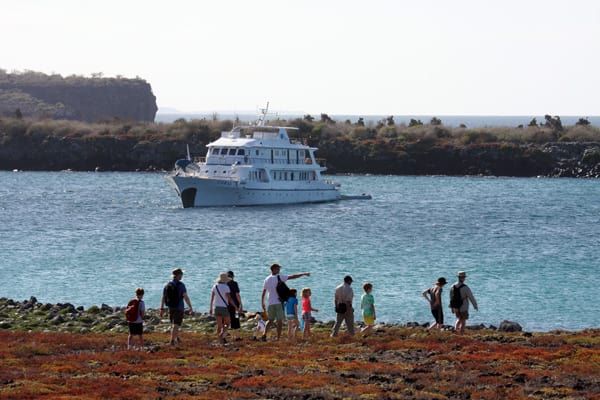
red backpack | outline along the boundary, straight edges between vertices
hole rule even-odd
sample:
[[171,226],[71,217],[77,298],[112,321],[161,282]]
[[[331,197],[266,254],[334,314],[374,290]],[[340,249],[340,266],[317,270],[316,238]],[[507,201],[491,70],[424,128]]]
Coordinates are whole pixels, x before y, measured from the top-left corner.
[[125,310],[125,316],[127,321],[130,322],[136,322],[139,316],[139,304],[140,300],[136,298],[131,300],[130,300]]

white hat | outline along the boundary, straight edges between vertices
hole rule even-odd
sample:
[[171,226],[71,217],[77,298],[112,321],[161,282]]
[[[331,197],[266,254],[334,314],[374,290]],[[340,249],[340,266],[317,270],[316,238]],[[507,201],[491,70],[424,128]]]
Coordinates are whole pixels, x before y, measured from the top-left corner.
[[232,280],[231,279],[226,272],[222,272],[221,274],[220,272],[218,279],[217,277],[216,283],[220,284],[221,283],[227,283]]

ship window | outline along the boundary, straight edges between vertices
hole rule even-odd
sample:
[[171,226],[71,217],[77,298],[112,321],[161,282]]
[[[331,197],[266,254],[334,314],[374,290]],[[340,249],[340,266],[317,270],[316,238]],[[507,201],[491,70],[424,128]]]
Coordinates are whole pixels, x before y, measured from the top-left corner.
[[219,149],[214,147],[212,148],[211,149],[211,154],[219,154]]
[[229,150],[229,155],[235,155],[236,153],[236,149],[234,148],[230,149]]
[[245,154],[245,150],[243,149],[238,149],[238,155],[243,155]]

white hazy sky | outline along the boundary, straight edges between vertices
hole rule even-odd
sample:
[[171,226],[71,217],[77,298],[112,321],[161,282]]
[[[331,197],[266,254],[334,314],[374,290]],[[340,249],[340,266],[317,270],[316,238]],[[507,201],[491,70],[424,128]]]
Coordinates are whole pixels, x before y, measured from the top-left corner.
[[599,115],[600,69],[600,0],[451,0],[359,0],[261,0],[161,1],[113,0],[95,1],[73,0],[18,0],[2,2],[0,24],[0,68],[10,71],[32,70],[48,73],[87,75],[100,72],[107,76],[141,77],[151,83],[159,108],[174,108],[184,111],[255,111],[269,100],[274,111],[369,115]]

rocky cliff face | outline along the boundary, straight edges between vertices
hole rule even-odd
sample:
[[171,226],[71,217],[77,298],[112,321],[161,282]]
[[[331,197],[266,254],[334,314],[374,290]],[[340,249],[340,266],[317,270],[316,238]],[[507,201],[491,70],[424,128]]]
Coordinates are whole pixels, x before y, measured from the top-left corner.
[[[408,175],[472,175],[529,177],[536,176],[563,177],[591,177],[600,178],[600,143],[569,143],[561,142],[538,145],[487,144],[464,146],[437,146],[430,143],[416,143],[404,146],[404,151],[392,153],[379,152],[372,148],[352,147],[349,142],[320,143],[317,156],[326,158],[330,173],[362,173]],[[191,154],[205,154],[205,142],[192,143],[184,139],[163,138],[143,139],[126,135],[106,136],[60,137],[15,130],[2,131],[0,126],[0,170],[61,170],[65,169],[129,171],[142,170],[171,170],[176,160],[186,155],[186,145],[190,145]]]
[[549,143],[541,145],[485,144],[462,146],[440,146],[425,142],[406,145],[403,150],[389,153],[372,148],[352,147],[350,143],[321,143],[319,157],[325,157],[331,172],[412,175],[472,175],[529,177],[538,176],[561,177],[593,177],[600,178],[600,143]]
[[55,118],[77,120],[92,122],[117,119],[140,121],[153,121],[157,111],[156,98],[153,94],[150,84],[141,79],[64,77],[56,75],[48,76],[40,73],[10,74],[0,71],[0,115],[13,116],[18,108],[24,117],[43,118]]

